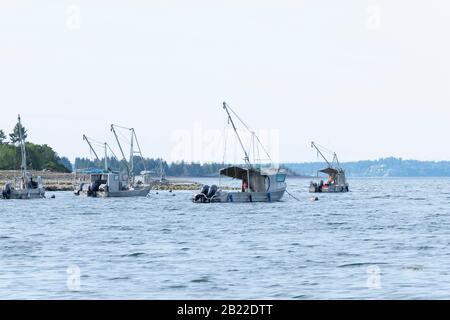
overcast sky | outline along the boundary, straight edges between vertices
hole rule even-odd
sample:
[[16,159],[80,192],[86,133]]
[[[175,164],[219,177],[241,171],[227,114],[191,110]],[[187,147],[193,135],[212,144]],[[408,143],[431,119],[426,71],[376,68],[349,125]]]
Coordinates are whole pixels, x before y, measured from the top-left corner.
[[226,121],[221,101],[226,101],[256,132],[269,137],[266,141],[277,159],[286,162],[315,161],[317,156],[310,147],[311,139],[337,151],[342,161],[394,156],[424,160],[450,160],[450,44],[447,37],[450,27],[450,1],[403,0],[387,1],[343,0],[329,1],[307,0],[148,1],[48,0],[0,0],[0,128],[11,132],[19,112],[29,132],[29,141],[49,144],[60,154],[73,159],[77,155],[89,156],[89,151],[82,139],[82,134],[113,142],[108,126],[113,123],[135,127],[145,156],[175,160],[184,156],[186,160],[221,161],[224,147],[217,147]]

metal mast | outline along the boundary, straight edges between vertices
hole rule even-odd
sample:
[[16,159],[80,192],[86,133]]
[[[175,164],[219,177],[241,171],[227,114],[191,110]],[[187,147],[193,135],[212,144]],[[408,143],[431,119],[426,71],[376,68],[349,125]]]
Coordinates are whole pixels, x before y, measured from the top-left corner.
[[115,126],[113,123],[111,126],[111,130],[114,134],[116,140],[122,155],[122,160],[124,161],[126,166],[129,179],[130,179],[130,169],[127,162],[123,149],[120,143],[119,139],[115,130]]
[[91,151],[93,152],[96,158],[99,162],[101,161],[96,152],[87,136],[86,137],[83,133],[83,140],[86,141],[89,146]]
[[130,161],[129,159],[130,166],[130,170],[132,174],[133,178],[132,178],[134,183],[134,153],[133,146],[134,134],[134,130],[132,127],[130,130],[131,134],[130,151]]
[[109,171],[108,170],[108,161],[107,148],[108,146],[106,142],[104,144],[104,158],[105,172]]
[[165,178],[165,173],[163,160],[161,157],[160,162],[160,181],[162,182]]
[[[112,124],[111,126],[111,130],[114,134],[123,158],[123,159],[126,164],[130,182],[133,183],[134,181],[134,156],[135,154],[139,154],[143,165],[144,170],[146,170],[146,167],[138,139],[136,134],[134,128],[128,128]],[[128,130],[131,132],[130,150],[130,154],[129,165],[128,163],[125,156],[124,152],[115,129],[116,127],[121,129]],[[138,151],[134,151],[134,142],[136,142],[136,145],[138,149]]]
[[238,140],[241,146],[245,156],[244,160],[248,167],[249,165],[250,169],[252,166],[247,152],[239,135],[237,131],[236,127],[230,114],[228,108],[230,107],[225,103],[227,102],[223,102],[223,110],[224,108],[228,116],[228,118],[236,134]]
[[138,148],[138,152],[137,152],[140,156],[142,163],[144,171],[148,171],[147,170],[144,159],[140,146],[136,133],[134,129],[132,129],[135,141],[136,141],[136,144]]
[[26,177],[26,172],[27,168],[26,161],[26,151],[25,146],[22,129],[21,120],[20,115],[18,115],[18,125],[19,137],[19,141],[21,149],[21,155],[22,161],[21,166],[23,178],[24,180]]
[[334,153],[333,163],[335,161],[336,161],[337,167],[338,168],[340,168],[340,164],[336,153]]
[[329,167],[332,167],[328,160],[327,159],[316,145],[314,142],[311,142],[311,147],[315,148],[317,150],[318,154],[320,154],[323,159],[325,160]]

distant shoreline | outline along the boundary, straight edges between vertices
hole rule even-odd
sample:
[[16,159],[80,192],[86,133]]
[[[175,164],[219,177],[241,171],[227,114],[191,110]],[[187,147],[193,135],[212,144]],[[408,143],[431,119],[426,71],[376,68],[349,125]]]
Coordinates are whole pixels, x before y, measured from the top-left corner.
[[[74,185],[81,180],[89,181],[89,175],[85,174],[64,173],[37,171],[29,171],[36,177],[41,176],[43,180],[46,191],[74,191]],[[159,178],[155,177],[151,185],[153,190],[198,190],[202,184],[197,180],[206,179],[219,179],[219,175],[213,176],[185,176],[176,177],[172,176],[166,177],[168,181],[166,182],[159,182]],[[349,179],[429,179],[433,178],[437,179],[442,178],[450,178],[449,176],[348,176]],[[6,183],[12,180],[20,174],[20,170],[0,170],[0,189]],[[319,178],[316,176],[292,175],[287,177],[287,181],[289,184],[289,180],[313,180]]]

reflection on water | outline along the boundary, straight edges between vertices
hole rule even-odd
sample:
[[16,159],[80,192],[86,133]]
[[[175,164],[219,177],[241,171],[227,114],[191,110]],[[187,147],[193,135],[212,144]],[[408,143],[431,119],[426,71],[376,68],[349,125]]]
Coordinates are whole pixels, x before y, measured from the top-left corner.
[[[312,202],[307,192],[309,180],[289,179],[288,189],[300,202],[286,195],[282,203],[194,204],[190,202],[191,192],[176,192],[174,197],[167,192],[152,193],[148,199],[90,199],[74,197],[71,193],[56,193],[56,199],[25,201],[0,201],[0,298],[101,299],[206,299],[309,299],[354,298],[371,299],[450,298],[450,240],[449,179],[351,179],[351,193],[341,194],[319,194],[319,201]],[[217,181],[204,179],[209,185]]]

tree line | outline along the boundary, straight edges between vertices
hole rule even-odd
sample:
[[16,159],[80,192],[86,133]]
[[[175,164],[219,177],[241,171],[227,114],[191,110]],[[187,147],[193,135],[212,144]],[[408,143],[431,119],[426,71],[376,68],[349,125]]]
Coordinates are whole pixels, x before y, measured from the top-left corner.
[[[135,157],[133,163],[134,163],[133,174],[138,176],[142,171],[147,171],[152,175],[158,177],[163,176],[196,177],[204,177],[217,175],[219,170],[225,166],[224,164],[216,163],[209,163],[205,164],[184,162],[184,161],[169,163],[162,159],[158,158],[146,158],[142,160],[140,157]],[[86,158],[77,157],[75,160],[74,167],[76,170],[95,169],[104,169],[105,165],[104,158],[97,160],[93,160]],[[114,171],[126,170],[128,164],[124,161],[120,161],[115,158],[108,158],[108,168]]]
[[[49,146],[45,144],[41,145],[26,142],[25,145],[27,156],[27,168],[31,170],[48,170],[56,172],[72,172],[72,166],[69,160],[65,157],[59,157],[57,153]],[[25,127],[21,126],[17,123],[12,132],[7,136],[4,130],[0,130],[0,170],[20,170],[22,161],[20,148],[18,144],[20,140],[20,133],[25,140],[28,135]]]
[[[429,161],[407,160],[401,158],[389,157],[387,158],[381,158],[377,160],[369,160],[341,163],[341,166],[345,169],[348,176],[361,177],[450,177],[450,161]],[[318,170],[322,169],[327,166],[325,163],[315,162],[311,162],[309,163],[293,163],[285,164],[287,167],[296,172],[301,173],[304,175],[316,176]]]

